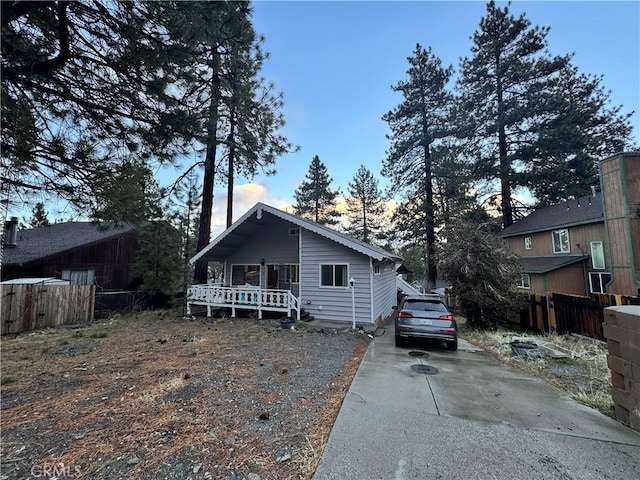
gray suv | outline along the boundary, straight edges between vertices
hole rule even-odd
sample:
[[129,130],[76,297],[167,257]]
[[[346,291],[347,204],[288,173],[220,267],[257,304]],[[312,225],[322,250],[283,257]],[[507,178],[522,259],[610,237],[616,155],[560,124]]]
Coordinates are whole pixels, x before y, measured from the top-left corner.
[[449,350],[456,351],[458,346],[457,326],[454,316],[445,305],[437,294],[409,295],[402,299],[396,310],[395,319],[395,346],[402,346],[406,340],[411,338],[424,339],[431,339],[445,341]]

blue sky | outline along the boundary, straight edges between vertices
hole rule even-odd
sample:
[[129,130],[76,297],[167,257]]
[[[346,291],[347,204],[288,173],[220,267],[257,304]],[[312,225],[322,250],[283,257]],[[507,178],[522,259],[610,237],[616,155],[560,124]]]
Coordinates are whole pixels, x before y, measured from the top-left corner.
[[[401,102],[403,98],[391,90],[391,86],[406,78],[407,62],[417,43],[432,49],[445,65],[452,64],[457,74],[460,58],[470,55],[471,38],[487,8],[485,1],[351,1],[302,2],[298,1],[256,1],[254,5],[253,22],[257,32],[265,37],[264,48],[271,56],[264,64],[262,75],[284,93],[286,126],[283,132],[294,145],[300,146],[300,152],[281,157],[276,163],[277,175],[273,177],[258,175],[251,184],[246,180],[237,181],[234,210],[236,219],[258,200],[283,209],[293,202],[293,193],[305,176],[313,156],[318,154],[333,179],[333,187],[344,191],[360,165],[364,164],[378,177],[382,187],[388,183],[379,173],[389,144],[385,137],[389,130],[380,117]],[[551,54],[575,53],[574,62],[583,73],[605,76],[602,83],[611,93],[612,104],[622,105],[625,112],[636,111],[633,117],[635,141],[640,143],[640,2],[552,1],[514,1],[511,6],[511,12],[517,15],[524,12],[533,25],[549,26],[548,44]],[[220,188],[215,194],[214,223],[218,229],[223,222],[226,193]]]
[[[432,49],[445,65],[452,64],[457,74],[460,58],[470,55],[471,39],[487,9],[485,1],[325,1],[319,2],[258,0],[253,3],[253,21],[256,31],[265,37],[263,48],[272,55],[264,64],[262,75],[284,94],[285,135],[301,151],[280,157],[276,164],[277,176],[258,175],[253,179],[237,179],[234,191],[234,221],[258,201],[291,211],[294,192],[304,178],[314,155],[318,155],[333,179],[332,186],[346,193],[348,184],[362,163],[379,179],[382,188],[389,184],[379,173],[389,144],[385,137],[389,130],[381,116],[399,104],[403,98],[391,90],[391,86],[406,78],[407,62],[417,43]],[[632,118],[635,142],[640,145],[640,1],[516,1],[510,7],[515,16],[524,12],[533,25],[549,26],[548,44],[551,54],[575,53],[574,62],[583,73],[603,76],[602,84],[610,91],[613,105],[622,105],[624,112],[637,111]],[[226,189],[217,185],[214,199],[213,238],[224,229],[226,211]],[[157,178],[165,186],[179,175],[174,169],[160,171]],[[68,209],[56,214],[54,205],[47,205],[52,218],[69,215]],[[23,216],[30,217],[31,206],[27,206]]]

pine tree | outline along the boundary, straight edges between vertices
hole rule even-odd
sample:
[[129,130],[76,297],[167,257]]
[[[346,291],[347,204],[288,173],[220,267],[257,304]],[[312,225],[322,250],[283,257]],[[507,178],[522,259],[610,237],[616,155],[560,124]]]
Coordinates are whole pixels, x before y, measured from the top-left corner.
[[542,127],[534,147],[537,152],[533,151],[526,157],[531,159],[530,165],[526,170],[526,184],[537,200],[539,204],[554,204],[572,197],[576,198],[588,195],[592,186],[599,186],[600,181],[598,164],[599,160],[629,148],[632,128],[629,122],[631,113],[623,114],[620,107],[610,107],[610,95],[601,84],[602,78],[579,73],[575,66],[569,65],[562,72],[555,83],[553,92],[548,105],[549,115]]
[[[193,164],[189,169],[203,168],[201,212],[197,246],[197,251],[209,244],[215,183],[227,183],[228,207],[227,224],[231,223],[234,180],[239,174],[250,178],[261,169],[268,174],[273,172],[273,165],[277,157],[292,148],[285,137],[277,133],[284,123],[281,113],[282,96],[274,91],[273,85],[265,85],[259,75],[265,56],[260,47],[260,41],[250,21],[251,10],[249,2],[173,2],[162,23],[171,37],[186,55],[178,65],[177,82],[180,99],[197,123],[193,137],[196,147],[203,155],[204,159]],[[207,266],[205,262],[197,262],[193,276],[198,283],[207,281]]]
[[371,242],[381,238],[382,220],[382,216],[384,212],[384,199],[377,180],[369,170],[362,164],[348,185],[348,192],[350,196],[346,199],[347,210],[346,214],[349,225],[346,230],[351,235],[365,242]]
[[448,241],[440,246],[438,258],[438,268],[443,277],[450,282],[454,293],[459,300],[470,324],[477,324],[484,312],[494,315],[517,317],[523,298],[516,294],[516,285],[521,275],[521,261],[518,255],[512,252],[504,240],[496,236],[491,224],[476,224],[460,218],[448,225],[445,234]]
[[[599,150],[586,139],[593,134],[599,146],[623,144],[628,140],[628,117],[607,118],[608,114],[618,114],[619,108],[606,112],[599,100],[608,98],[604,92],[595,93],[587,78],[578,76],[571,64],[571,55],[551,56],[547,49],[548,27],[533,26],[523,14],[516,18],[510,13],[508,5],[501,9],[492,1],[487,4],[487,11],[473,37],[472,57],[462,60],[460,77],[457,86],[459,97],[457,116],[460,137],[465,140],[465,150],[475,163],[475,179],[498,183],[502,220],[505,227],[514,222],[512,192],[519,187],[527,187],[544,198],[550,196],[543,184],[553,178],[562,179],[552,185],[556,195],[570,187],[577,177],[566,174],[576,168],[586,172],[579,184],[592,184],[594,154]],[[576,94],[583,95],[579,101]]]
[[453,103],[452,95],[444,89],[452,74],[452,67],[443,67],[440,59],[433,54],[430,48],[425,50],[418,44],[409,60],[408,79],[392,87],[394,91],[402,93],[404,100],[398,107],[384,115],[383,119],[389,124],[392,134],[388,137],[391,141],[391,146],[384,161],[382,174],[391,179],[391,189],[401,194],[404,200],[397,212],[397,227],[400,234],[404,239],[421,245],[427,272],[427,283],[434,288],[437,276],[435,260],[435,228],[437,223],[434,200],[434,179],[438,176],[437,165],[443,154],[437,147],[443,145],[442,140],[450,135],[449,111]]
[[337,225],[339,214],[336,207],[339,190],[332,190],[330,187],[332,179],[328,174],[326,167],[316,154],[313,158],[306,176],[306,180],[295,190],[294,195],[296,203],[294,206],[294,212],[298,215],[324,225]]
[[189,131],[189,116],[182,114],[179,103],[166,94],[171,80],[163,43],[149,40],[153,24],[148,9],[151,2],[67,2],[28,2],[2,1],[2,69],[1,84],[2,106],[2,154],[1,182],[20,195],[53,194],[68,200],[82,210],[92,198],[95,184],[111,175],[112,160],[122,144],[138,148],[146,160],[170,161],[183,152],[183,131]]
[[32,211],[32,217],[28,223],[31,228],[35,228],[49,225],[50,223],[48,219],[48,215],[42,202],[37,202]]

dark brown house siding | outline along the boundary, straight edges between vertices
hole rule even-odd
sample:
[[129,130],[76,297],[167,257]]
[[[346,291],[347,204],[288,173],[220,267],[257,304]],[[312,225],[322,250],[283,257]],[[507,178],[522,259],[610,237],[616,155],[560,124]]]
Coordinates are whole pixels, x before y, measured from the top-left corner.
[[111,237],[107,239],[41,258],[33,262],[21,266],[13,265],[3,269],[2,280],[30,277],[51,277],[60,278],[63,270],[68,269],[93,269],[95,273],[95,282],[98,290],[120,290],[127,289],[134,279],[132,269],[134,263],[137,244],[135,233],[130,232],[122,235]]
[[610,261],[613,281],[609,288],[610,293],[626,295],[636,294],[640,288],[640,153],[627,153],[611,157],[601,162],[601,179],[604,203],[604,211],[606,231],[609,241],[605,251]]

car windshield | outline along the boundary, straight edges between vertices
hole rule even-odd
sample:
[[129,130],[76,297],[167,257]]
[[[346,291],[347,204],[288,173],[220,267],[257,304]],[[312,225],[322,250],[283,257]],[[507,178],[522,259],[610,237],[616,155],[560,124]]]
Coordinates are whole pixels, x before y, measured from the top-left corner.
[[403,308],[407,310],[422,311],[431,311],[448,312],[447,308],[443,303],[438,301],[418,300],[412,300],[404,303]]

